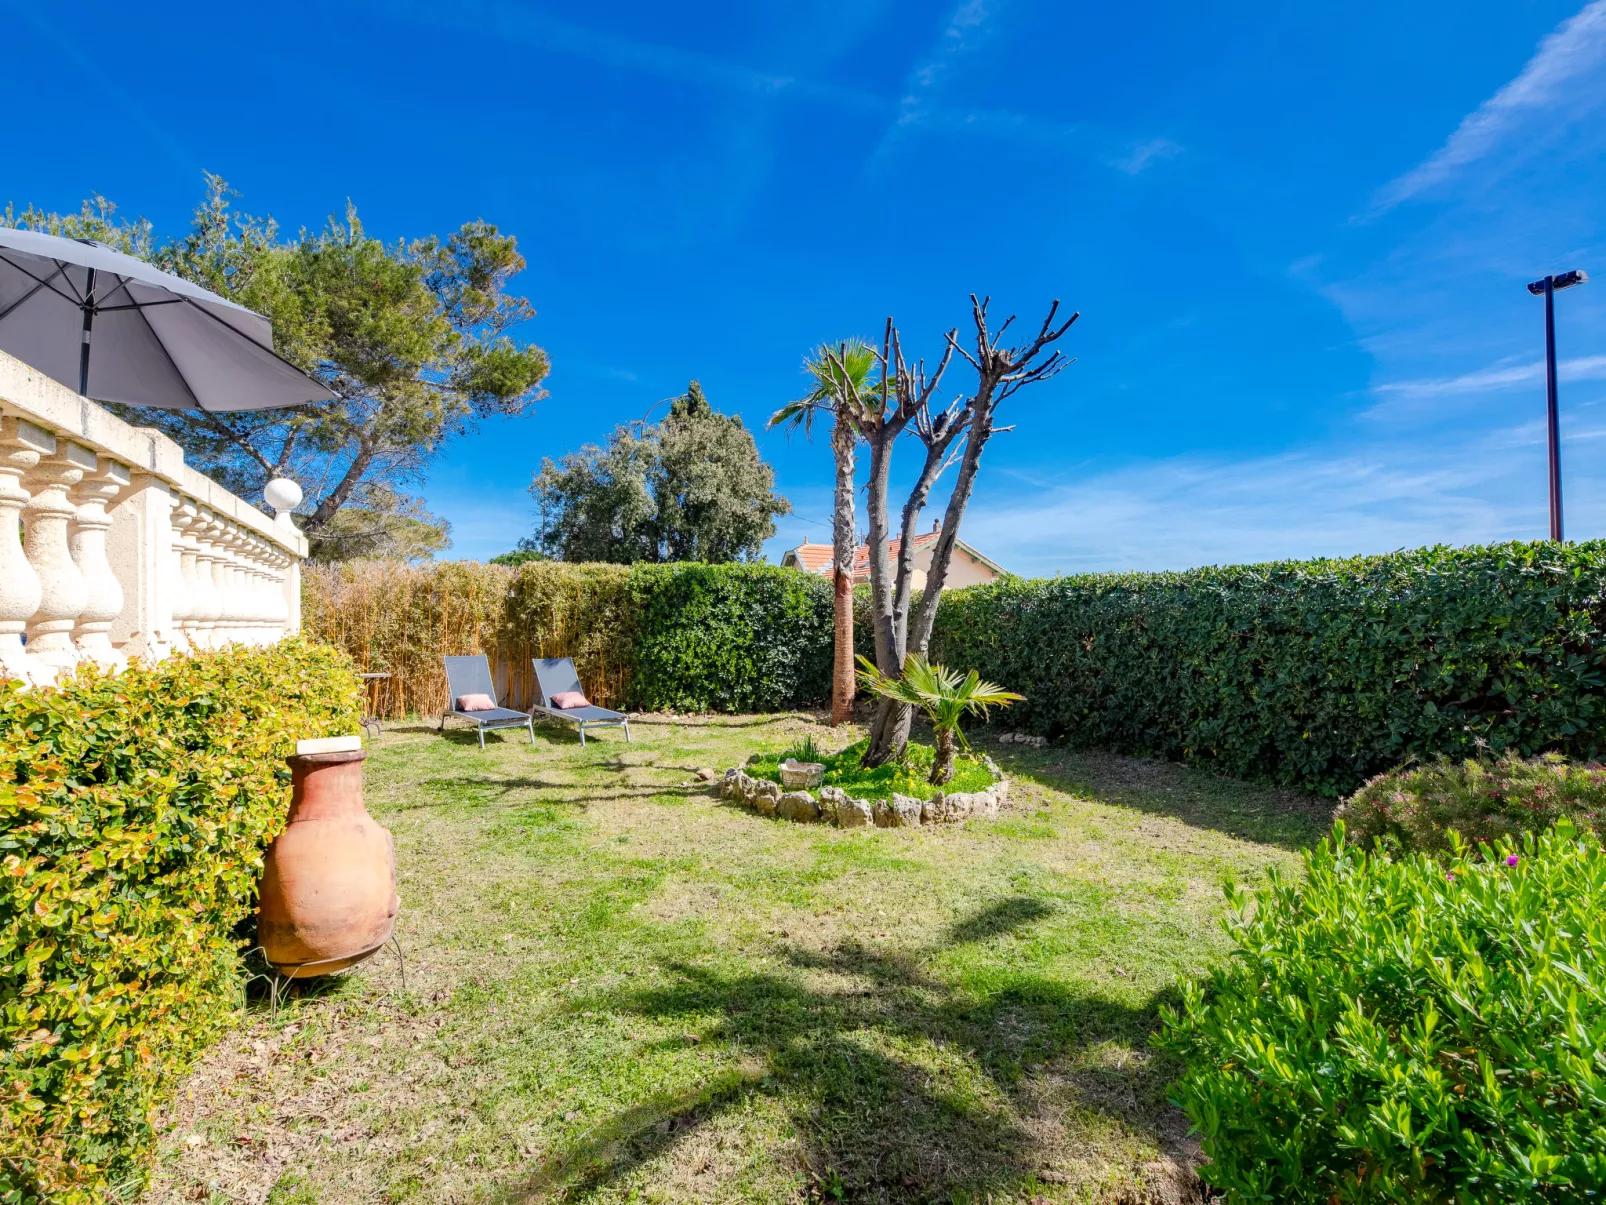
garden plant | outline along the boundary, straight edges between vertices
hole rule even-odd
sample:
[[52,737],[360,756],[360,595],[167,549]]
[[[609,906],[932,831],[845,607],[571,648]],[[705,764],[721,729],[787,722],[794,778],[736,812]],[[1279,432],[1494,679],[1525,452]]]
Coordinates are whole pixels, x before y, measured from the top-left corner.
[[1343,825],[1306,857],[1303,877],[1273,873],[1253,894],[1228,886],[1233,957],[1202,982],[1184,982],[1180,1008],[1166,1011],[1162,1046],[1186,1064],[1175,1095],[1202,1136],[1207,1157],[1200,1174],[1234,1203],[1597,1201],[1606,1183],[1606,854],[1595,835],[1564,821],[1545,832],[1474,847],[1452,834],[1448,859],[1367,851],[1347,841]]
[[938,786],[948,783],[954,776],[954,759],[959,745],[969,746],[959,725],[964,715],[985,715],[993,706],[1006,707],[1013,702],[1022,701],[1022,697],[992,683],[982,681],[974,669],[964,676],[941,665],[932,665],[920,654],[911,654],[904,663],[901,678],[887,679],[868,658],[860,657],[860,682],[871,693],[923,710],[933,728],[935,747],[928,782]]
[[138,1185],[149,1171],[156,1112],[189,1064],[240,1018],[246,937],[236,927],[251,914],[265,846],[283,826],[290,797],[285,757],[299,739],[348,733],[357,729],[359,689],[347,657],[330,648],[291,639],[273,648],[237,647],[131,666],[117,676],[88,667],[56,688],[0,684],[0,748],[5,786],[0,798],[0,1201],[84,1205]]
[[1557,753],[1527,759],[1512,755],[1452,760],[1442,757],[1392,770],[1369,781],[1338,810],[1353,841],[1366,848],[1379,839],[1395,850],[1448,854],[1453,849],[1452,830],[1472,844],[1543,830],[1564,817],[1606,839],[1606,768],[1597,763],[1574,763]]

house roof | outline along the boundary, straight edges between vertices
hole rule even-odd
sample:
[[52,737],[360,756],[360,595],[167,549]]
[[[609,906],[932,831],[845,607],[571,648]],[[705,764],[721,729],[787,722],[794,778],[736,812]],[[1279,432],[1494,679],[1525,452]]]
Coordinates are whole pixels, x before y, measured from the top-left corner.
[[[791,564],[808,572],[822,576],[830,575],[834,567],[834,552],[832,544],[815,544],[806,542],[788,551],[782,557],[782,565]],[[853,568],[853,581],[857,583],[869,581],[869,549],[867,543],[856,546]],[[1006,572],[998,565],[961,540],[955,540],[956,547],[978,562],[1001,576]],[[916,535],[913,544],[916,551],[929,547],[938,538],[938,532],[933,531]],[[888,541],[889,563],[895,564],[901,544],[901,539],[894,538]]]

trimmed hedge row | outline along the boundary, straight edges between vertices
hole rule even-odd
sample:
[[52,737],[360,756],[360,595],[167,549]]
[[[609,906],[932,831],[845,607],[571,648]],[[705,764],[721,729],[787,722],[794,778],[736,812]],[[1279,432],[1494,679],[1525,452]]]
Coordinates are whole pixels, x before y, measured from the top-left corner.
[[144,1177],[154,1111],[191,1059],[231,1023],[241,1003],[240,941],[233,932],[253,907],[264,847],[281,828],[289,800],[287,756],[297,739],[356,731],[359,693],[349,660],[335,650],[291,639],[268,649],[234,648],[133,666],[115,677],[88,668],[56,690],[0,685],[0,930],[0,1202],[88,1203]]
[[605,705],[645,710],[764,712],[810,705],[830,696],[832,597],[829,581],[796,570],[745,564],[610,565],[533,562],[516,567],[460,562],[416,567],[378,562],[354,562],[307,569],[303,581],[303,622],[308,633],[345,649],[362,669],[393,674],[378,695],[378,713],[390,718],[439,712],[447,700],[442,655],[487,653],[505,705],[526,708],[535,700],[531,657],[572,656],[589,697]]
[[1593,758],[1606,743],[1603,607],[1606,542],[1534,543],[1455,549],[1440,547],[1376,556],[1146,574],[1099,574],[1030,581],[1011,579],[943,596],[934,644],[934,659],[978,671],[1028,698],[1010,712],[1011,725],[1085,746],[1180,759],[1209,759],[1221,772],[1340,794],[1410,757],[1554,751]]

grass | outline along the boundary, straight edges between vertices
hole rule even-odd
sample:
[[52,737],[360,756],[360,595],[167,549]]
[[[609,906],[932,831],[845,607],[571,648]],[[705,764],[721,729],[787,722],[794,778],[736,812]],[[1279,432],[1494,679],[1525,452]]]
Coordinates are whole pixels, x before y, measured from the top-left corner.
[[[822,785],[839,786],[852,797],[870,800],[890,800],[894,793],[923,800],[930,800],[939,792],[982,792],[993,783],[992,775],[977,757],[956,756],[952,781],[939,788],[928,781],[935,753],[931,746],[912,741],[908,748],[908,758],[904,764],[891,763],[870,770],[859,765],[868,741],[856,740],[832,755],[825,753],[832,743],[815,744],[812,735],[789,749],[765,754],[746,768],[750,775],[780,783],[780,763],[790,756],[802,761],[812,761],[825,767]],[[806,742],[814,745],[812,749],[803,747]]]
[[694,774],[788,748],[806,733],[831,748],[842,738],[804,717],[641,718],[633,745],[611,735],[580,746],[570,730],[492,734],[482,754],[473,735],[408,724],[386,730],[367,765],[368,807],[395,835],[408,985],[388,952],[270,1016],[262,1004],[204,1061],[165,1120],[152,1201],[306,1205],[343,1202],[1122,1202],[1185,1200],[1192,1152],[1183,1117],[1164,1100],[1169,1071],[1146,1046],[1175,974],[1197,972],[1222,956],[1220,879],[1255,880],[1325,829],[1325,812],[1300,796],[1230,782],[1172,765],[978,742],[1018,779],[1001,817],[942,829],[841,830],[774,821],[716,797]]

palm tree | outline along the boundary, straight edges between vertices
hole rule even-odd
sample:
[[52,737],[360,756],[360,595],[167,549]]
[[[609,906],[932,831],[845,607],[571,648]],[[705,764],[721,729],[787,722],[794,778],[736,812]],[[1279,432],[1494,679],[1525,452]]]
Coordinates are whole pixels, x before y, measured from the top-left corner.
[[901,679],[892,679],[884,676],[868,658],[859,657],[859,679],[865,688],[886,698],[923,709],[932,725],[937,743],[929,781],[936,786],[952,780],[957,743],[968,745],[959,727],[960,718],[967,713],[984,714],[991,706],[1005,706],[1014,701],[1023,701],[1023,697],[981,680],[974,669],[964,677],[939,665],[932,665],[922,656],[915,654],[906,658]]
[[873,347],[865,340],[851,339],[832,347],[823,344],[806,359],[804,367],[814,383],[809,393],[777,410],[767,426],[801,427],[808,436],[816,413],[833,413],[832,446],[836,469],[833,528],[835,646],[831,721],[834,727],[849,720],[855,689],[853,657],[853,566],[855,550],[855,453],[859,435],[858,417],[869,403],[870,379],[880,359]]

